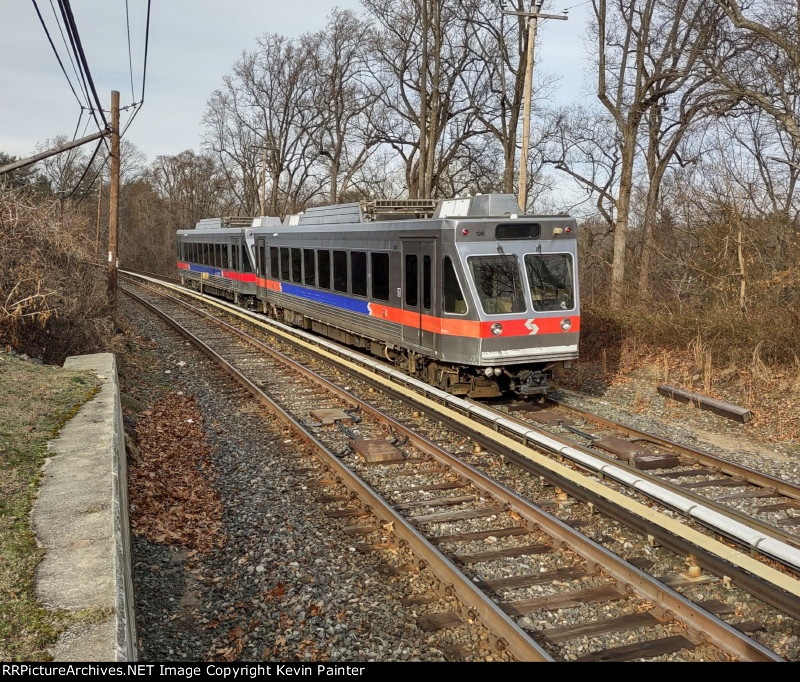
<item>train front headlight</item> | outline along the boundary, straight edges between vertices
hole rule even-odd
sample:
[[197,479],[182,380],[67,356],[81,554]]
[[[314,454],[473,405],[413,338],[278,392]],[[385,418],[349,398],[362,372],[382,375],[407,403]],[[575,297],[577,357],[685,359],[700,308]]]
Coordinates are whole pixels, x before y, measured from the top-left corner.
[[498,323],[494,323],[491,327],[491,331],[493,335],[498,335],[502,334],[503,329],[502,324]]
[[567,331],[571,328],[572,324],[570,319],[568,318],[563,318],[560,324],[562,330]]

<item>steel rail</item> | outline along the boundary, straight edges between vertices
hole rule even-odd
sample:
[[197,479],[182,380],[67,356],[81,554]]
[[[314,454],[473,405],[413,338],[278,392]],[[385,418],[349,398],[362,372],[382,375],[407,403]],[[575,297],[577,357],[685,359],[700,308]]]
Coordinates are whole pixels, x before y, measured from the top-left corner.
[[786,497],[800,501],[800,485],[789,482],[740,464],[726,460],[711,453],[701,451],[691,446],[678,443],[667,438],[631,427],[611,419],[600,416],[588,411],[549,397],[546,400],[555,406],[577,414],[589,421],[600,426],[617,430],[636,437],[651,441],[660,446],[678,453],[682,453],[689,459],[705,465],[714,470],[736,477],[740,477],[753,484],[778,493]]
[[[419,381],[383,364],[340,347],[336,344],[254,313],[179,286],[155,282],[258,326],[305,350],[312,350],[360,375],[363,380],[385,391],[394,389],[396,398],[413,402],[427,414],[461,433],[502,454],[518,464],[546,478],[579,499],[590,502],[610,516],[647,536],[652,536],[669,549],[684,556],[693,555],[700,565],[716,575],[727,577],[750,593],[791,616],[800,619],[800,582],[761,562],[665,515],[552,459],[548,453],[563,455],[566,447],[529,429],[523,433],[523,442],[499,432],[504,426],[516,430],[511,421]],[[492,426],[488,429],[474,419],[482,413]],[[413,388],[409,394],[401,388]],[[531,449],[534,443],[541,452]],[[352,361],[357,355],[359,364]]]
[[[523,418],[492,409],[494,414],[515,423],[521,428],[538,433],[562,445],[584,453],[593,460],[602,460],[611,469],[606,469],[596,464],[585,468],[590,471],[598,472],[602,475],[610,475],[612,471],[620,469],[628,472],[627,481],[616,475],[611,477],[635,491],[648,497],[654,498],[654,491],[643,490],[636,487],[642,481],[646,481],[660,489],[671,491],[672,496],[659,495],[656,491],[655,499],[690,518],[692,517],[692,507],[686,504],[685,499],[708,508],[739,523],[740,527],[739,535],[728,534],[718,518],[713,528],[735,542],[742,543],[742,527],[749,527],[784,544],[794,548],[797,552],[783,557],[770,555],[766,549],[761,547],[762,541],[757,538],[752,539],[752,547],[782,563],[796,572],[800,569],[800,538],[793,534],[741,511],[721,504],[712,499],[669,480],[650,474],[607,454],[570,441],[562,435],[549,432]],[[566,457],[581,467],[583,463],[571,457]],[[650,434],[629,429],[644,436]],[[769,490],[773,490],[772,486],[765,486]],[[487,406],[480,405],[484,410]]]
[[[652,577],[498,482],[366,402],[240,329],[214,317],[209,313],[167,294],[160,295],[191,310],[297,371],[349,403],[356,405],[364,412],[385,423],[394,431],[405,436],[420,450],[427,453],[456,472],[459,476],[517,513],[534,527],[538,527],[559,542],[621,583],[626,589],[657,604],[660,615],[667,619],[674,618],[681,621],[697,642],[709,642],[743,660],[781,660],[778,656]],[[335,463],[348,472],[352,471],[334,456]],[[492,615],[481,613],[482,620],[485,624]],[[300,427],[313,442],[316,447],[318,441]],[[268,397],[269,404],[283,411]],[[355,482],[351,485],[348,477],[348,487],[355,489]],[[373,505],[376,496],[371,495]],[[248,381],[248,391],[252,384]]]
[[[392,532],[402,541],[406,542],[411,550],[421,561],[421,567],[428,567],[442,581],[452,586],[454,593],[468,608],[473,609],[476,615],[497,638],[502,647],[507,647],[520,661],[554,661],[552,657],[490,599],[446,557],[353,471],[288,412],[213,349],[168,315],[135,293],[123,288],[124,292],[159,317],[208,356],[236,380],[247,391],[262,403],[314,450],[315,454],[332,470],[345,486],[356,493],[366,508],[380,519],[390,519],[393,524]],[[757,660],[769,660],[765,654]],[[280,357],[296,366],[289,358]],[[281,355],[272,350],[273,357]],[[207,316],[216,323],[222,322]]]

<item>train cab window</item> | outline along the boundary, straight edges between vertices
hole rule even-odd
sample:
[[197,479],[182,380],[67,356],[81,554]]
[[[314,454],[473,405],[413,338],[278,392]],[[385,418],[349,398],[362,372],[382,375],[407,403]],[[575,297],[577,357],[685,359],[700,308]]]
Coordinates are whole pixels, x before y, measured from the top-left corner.
[[242,244],[241,261],[241,268],[242,272],[249,273],[253,272],[253,268],[251,264],[250,259],[249,250],[246,244]]
[[566,254],[528,254],[524,258],[533,307],[537,311],[547,311],[570,310],[574,307],[573,278],[571,256]]
[[330,281],[330,252],[326,250],[319,250],[317,253],[317,264],[318,284],[319,288],[328,290],[331,288]]
[[279,251],[277,247],[270,247],[270,272],[273,279],[279,279]]
[[473,278],[483,310],[488,314],[501,314],[521,312],[527,310],[523,294],[522,283],[516,257],[508,255],[473,256],[468,259]]
[[418,303],[418,269],[417,256],[413,254],[405,254],[405,302],[407,306],[416,307]]
[[305,286],[315,286],[315,264],[314,249],[303,249],[304,282]]
[[291,281],[295,283],[302,283],[302,249],[292,248],[291,251]]
[[365,252],[351,252],[352,293],[356,295],[363,296],[367,296],[367,261]]
[[376,300],[389,301],[389,253],[371,253],[371,260],[372,286],[372,298]]
[[334,290],[347,293],[348,287],[348,264],[347,253],[344,251],[333,251],[333,272]]
[[431,307],[431,257],[426,254],[423,258],[423,308],[429,310]]
[[280,278],[286,281],[290,281],[290,272],[289,249],[286,247],[280,247]]
[[445,313],[462,314],[466,313],[467,309],[463,293],[456,274],[454,266],[450,257],[446,255],[443,259],[443,273],[442,277],[443,287],[443,301],[442,305]]

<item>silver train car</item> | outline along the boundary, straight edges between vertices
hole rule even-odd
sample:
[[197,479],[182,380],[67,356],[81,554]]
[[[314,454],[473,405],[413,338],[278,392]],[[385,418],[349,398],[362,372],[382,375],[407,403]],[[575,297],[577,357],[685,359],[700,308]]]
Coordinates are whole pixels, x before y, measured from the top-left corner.
[[522,215],[513,195],[491,194],[439,201],[371,201],[310,209],[282,220],[272,217],[203,220],[194,229],[177,231],[178,269],[183,284],[268,314],[277,319],[385,358],[410,373],[454,394],[486,399],[511,392],[526,396],[545,392],[554,365],[577,359],[580,323],[575,220],[565,215],[542,216]]

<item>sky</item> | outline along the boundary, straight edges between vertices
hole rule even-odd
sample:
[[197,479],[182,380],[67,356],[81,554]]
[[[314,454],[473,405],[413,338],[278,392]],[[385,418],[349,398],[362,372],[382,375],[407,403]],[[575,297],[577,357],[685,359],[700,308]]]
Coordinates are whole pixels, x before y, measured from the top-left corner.
[[[153,0],[144,105],[125,136],[152,160],[159,155],[173,155],[190,148],[199,151],[202,137],[201,118],[210,94],[218,87],[243,50],[254,48],[256,37],[270,31],[292,36],[321,29],[332,7],[359,10],[360,0],[166,0]],[[20,157],[27,157],[48,140],[60,135],[74,136],[81,108],[66,82],[32,4],[25,0],[0,0],[0,151]],[[133,89],[130,74],[124,0],[72,0],[71,6],[101,103],[110,108],[110,90],[120,90],[122,107],[140,98],[147,0],[128,0],[133,66]],[[568,21],[543,21],[537,41],[537,69],[561,77],[552,94],[556,105],[590,97],[584,82],[587,59],[583,38],[589,7],[580,0],[550,0],[544,11],[555,13],[572,5]],[[51,0],[35,0],[64,61],[67,53],[54,20]],[[97,130],[92,122],[84,133],[87,117],[82,117],[78,136]],[[76,82],[71,65],[65,61],[66,70]],[[122,123],[126,122],[128,112],[123,112]]]

